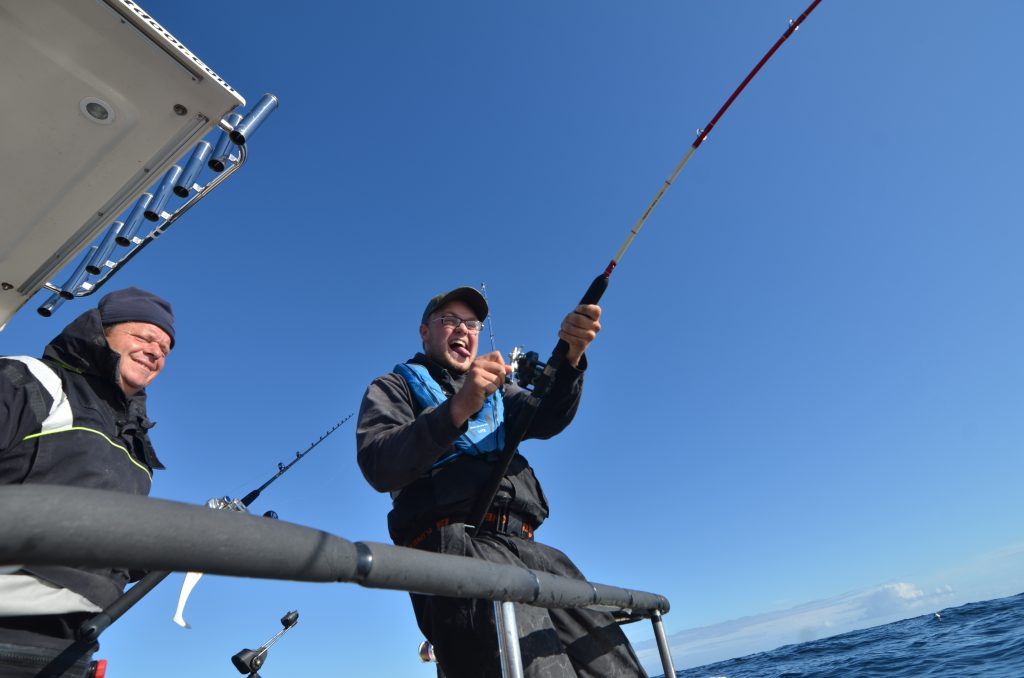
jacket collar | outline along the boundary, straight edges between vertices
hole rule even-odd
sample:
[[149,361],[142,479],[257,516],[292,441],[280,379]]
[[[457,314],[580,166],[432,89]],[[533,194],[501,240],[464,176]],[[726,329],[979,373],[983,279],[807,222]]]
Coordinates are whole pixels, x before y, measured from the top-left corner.
[[465,378],[465,374],[459,374],[451,372],[447,369],[420,351],[412,358],[407,362],[421,365],[426,367],[431,376],[440,384],[448,386],[453,392],[461,386]]

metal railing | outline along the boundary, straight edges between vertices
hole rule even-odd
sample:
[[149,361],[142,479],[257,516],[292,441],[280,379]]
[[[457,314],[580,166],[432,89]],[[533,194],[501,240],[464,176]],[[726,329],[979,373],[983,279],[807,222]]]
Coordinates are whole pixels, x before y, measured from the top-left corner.
[[631,616],[651,618],[666,677],[675,675],[661,619],[670,610],[669,601],[661,595],[596,583],[466,557],[434,553],[374,542],[354,542],[319,530],[277,520],[168,501],[104,491],[69,487],[36,485],[0,487],[0,564],[45,565],[114,566],[145,570],[194,571],[231,576],[315,582],[351,582],[370,588],[397,590],[450,597],[487,599],[501,603],[520,603],[549,608],[593,607],[622,610]]

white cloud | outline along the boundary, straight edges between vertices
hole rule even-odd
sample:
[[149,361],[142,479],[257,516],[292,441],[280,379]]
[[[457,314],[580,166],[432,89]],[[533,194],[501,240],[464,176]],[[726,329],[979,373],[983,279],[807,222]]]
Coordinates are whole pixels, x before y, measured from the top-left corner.
[[911,599],[918,598],[924,595],[921,591],[911,584],[906,583],[887,584],[883,588],[891,590],[899,597],[905,599]]

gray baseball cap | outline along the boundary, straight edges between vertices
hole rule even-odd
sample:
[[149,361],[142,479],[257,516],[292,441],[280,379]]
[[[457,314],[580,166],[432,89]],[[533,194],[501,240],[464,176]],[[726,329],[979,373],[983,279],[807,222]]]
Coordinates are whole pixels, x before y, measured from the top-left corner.
[[456,300],[465,302],[474,312],[480,321],[485,320],[488,314],[488,305],[481,293],[472,287],[459,287],[450,291],[437,294],[430,299],[423,313],[421,321],[423,325],[427,323],[430,315],[437,309],[452,301]]

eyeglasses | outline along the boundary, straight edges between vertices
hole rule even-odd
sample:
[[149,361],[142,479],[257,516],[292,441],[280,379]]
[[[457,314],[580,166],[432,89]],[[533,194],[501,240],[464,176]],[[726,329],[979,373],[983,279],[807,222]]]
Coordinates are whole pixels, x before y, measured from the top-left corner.
[[481,321],[473,319],[465,320],[455,316],[442,316],[434,319],[430,322],[439,321],[446,327],[456,329],[461,325],[465,326],[467,332],[474,334],[479,333],[482,328],[484,323]]

